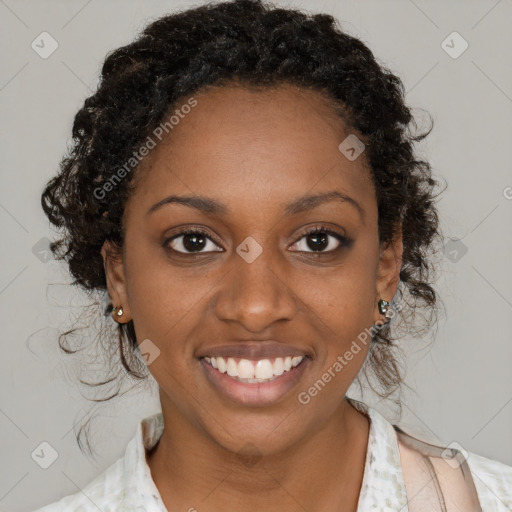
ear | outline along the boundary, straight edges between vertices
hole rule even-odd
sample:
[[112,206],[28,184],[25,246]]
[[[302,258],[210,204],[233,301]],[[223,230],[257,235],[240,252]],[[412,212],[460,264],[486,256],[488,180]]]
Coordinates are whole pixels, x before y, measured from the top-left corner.
[[374,323],[383,320],[383,316],[378,309],[378,301],[381,299],[391,302],[397,291],[400,277],[399,277],[402,264],[403,245],[402,236],[402,225],[398,224],[392,241],[381,247],[378,267],[377,271],[376,292],[376,298],[374,312]]
[[112,300],[113,306],[118,308],[122,307],[123,315],[119,317],[116,316],[116,320],[120,323],[128,323],[132,318],[128,300],[124,264],[120,251],[109,241],[105,241],[102,247],[101,252],[103,259],[108,292]]

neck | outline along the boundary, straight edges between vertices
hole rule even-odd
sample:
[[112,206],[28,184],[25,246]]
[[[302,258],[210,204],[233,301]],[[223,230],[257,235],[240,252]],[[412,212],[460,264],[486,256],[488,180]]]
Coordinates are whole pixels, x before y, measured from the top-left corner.
[[364,469],[369,431],[369,419],[354,408],[344,399],[323,427],[283,451],[263,456],[249,453],[243,457],[226,449],[218,444],[202,430],[189,422],[165,401],[161,401],[165,427],[159,443],[146,457],[152,476],[166,506],[170,510],[209,510],[213,511],[231,509],[250,512],[264,510],[338,510],[341,504],[344,511],[356,511]]

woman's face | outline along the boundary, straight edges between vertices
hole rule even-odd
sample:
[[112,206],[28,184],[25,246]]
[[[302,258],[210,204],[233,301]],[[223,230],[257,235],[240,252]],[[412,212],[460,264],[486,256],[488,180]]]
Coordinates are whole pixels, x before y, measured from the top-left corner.
[[[114,304],[124,308],[123,322],[133,319],[137,338],[149,360],[149,370],[160,385],[163,412],[235,453],[249,444],[257,446],[261,454],[276,453],[320,430],[340,404],[364,361],[369,345],[357,341],[360,334],[382,319],[376,306],[380,297],[391,301],[397,286],[402,248],[399,241],[380,252],[376,198],[363,153],[353,161],[340,151],[339,145],[349,134],[320,94],[284,85],[273,91],[253,90],[235,86],[216,88],[194,96],[198,103],[186,115],[182,113],[164,142],[152,149],[146,160],[147,169],[127,205],[124,218],[126,234],[123,258],[117,262],[105,256],[110,294]],[[262,382],[239,382],[238,378],[262,378]],[[308,230],[317,227],[321,233],[307,235]],[[296,366],[288,370],[287,355]],[[223,362],[227,364],[227,373],[221,373]]]

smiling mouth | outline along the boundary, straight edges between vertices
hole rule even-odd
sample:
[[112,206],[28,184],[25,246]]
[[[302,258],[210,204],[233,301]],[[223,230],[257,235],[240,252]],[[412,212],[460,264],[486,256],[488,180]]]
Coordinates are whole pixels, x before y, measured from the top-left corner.
[[274,381],[284,374],[299,366],[308,356],[302,356],[270,358],[255,360],[231,357],[212,357],[206,356],[202,358],[205,362],[222,374],[225,374],[236,381],[247,384],[262,384]]

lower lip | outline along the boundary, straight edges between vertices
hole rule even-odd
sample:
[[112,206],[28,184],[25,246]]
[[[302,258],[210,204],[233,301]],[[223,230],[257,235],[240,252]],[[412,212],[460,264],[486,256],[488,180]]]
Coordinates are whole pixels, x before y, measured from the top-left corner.
[[220,372],[209,364],[204,359],[200,359],[201,365],[210,383],[223,395],[234,402],[244,405],[257,406],[269,405],[278,401],[290,392],[297,384],[311,361],[309,357],[304,357],[300,364],[271,381],[263,383],[244,383],[235,380],[225,373]]

